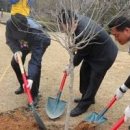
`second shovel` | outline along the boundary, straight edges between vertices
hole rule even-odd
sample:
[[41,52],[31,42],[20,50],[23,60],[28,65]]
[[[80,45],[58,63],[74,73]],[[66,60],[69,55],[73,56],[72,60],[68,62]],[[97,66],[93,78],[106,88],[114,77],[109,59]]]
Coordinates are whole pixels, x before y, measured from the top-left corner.
[[68,73],[64,72],[64,75],[61,82],[60,87],[57,94],[56,98],[48,97],[47,105],[46,108],[46,112],[50,119],[55,119],[59,117],[64,113],[66,104],[66,101],[60,100],[61,95],[63,90],[64,85],[66,80],[67,74]]

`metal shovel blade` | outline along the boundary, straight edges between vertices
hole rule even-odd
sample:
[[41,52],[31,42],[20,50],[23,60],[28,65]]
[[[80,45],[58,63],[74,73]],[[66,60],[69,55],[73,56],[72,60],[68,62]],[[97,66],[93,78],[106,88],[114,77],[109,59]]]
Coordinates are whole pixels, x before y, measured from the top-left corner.
[[86,121],[93,123],[99,124],[103,123],[108,119],[106,117],[102,116],[95,112],[94,112],[88,116],[85,120]]
[[31,105],[31,108],[35,119],[40,129],[41,130],[47,130],[45,126],[45,125],[36,111],[33,105]]
[[62,100],[57,100],[57,98],[48,97],[48,100],[46,108],[46,112],[49,117],[49,118],[54,119],[58,118],[59,117],[64,113],[66,104],[68,102],[66,102]]

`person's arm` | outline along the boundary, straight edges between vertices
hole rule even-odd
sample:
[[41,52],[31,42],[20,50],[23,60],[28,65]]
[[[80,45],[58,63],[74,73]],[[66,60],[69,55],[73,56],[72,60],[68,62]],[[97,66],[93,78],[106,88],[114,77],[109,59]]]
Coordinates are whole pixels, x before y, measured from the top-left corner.
[[127,122],[127,121],[130,117],[130,105],[128,105],[125,109],[124,113],[125,117],[124,115],[124,121]]
[[125,81],[123,85],[122,85],[117,89],[115,93],[117,100],[123,97],[124,93],[129,89],[130,89],[130,76],[129,76],[126,81]]
[[81,62],[83,59],[83,57],[77,52],[74,57],[73,64],[74,66],[78,66]]
[[130,75],[125,82],[124,84],[130,89]]
[[18,0],[11,0],[9,1],[11,4],[15,4],[20,1]]
[[11,23],[10,19],[8,22],[7,20],[6,31],[6,44],[9,46],[13,53],[18,52],[16,51],[20,51],[20,45],[18,40],[16,40],[12,37],[12,33],[13,33],[10,28],[11,28],[11,24],[10,21]]
[[74,66],[78,66],[81,62],[82,60],[87,58],[87,57],[90,53],[94,53],[92,51],[92,46],[94,45],[88,45],[82,49],[77,50],[77,52],[74,57],[74,61],[73,62]]
[[[86,58],[89,53],[91,53],[91,45],[87,45],[82,49],[77,50],[77,53],[75,54],[73,62],[74,66],[78,66],[84,58]],[[75,36],[78,37],[76,36],[80,35],[80,37],[76,38],[75,43],[76,44],[77,44],[83,40],[85,39],[85,36],[86,38],[88,33],[86,32],[81,35],[80,34],[83,30],[84,28],[82,27],[86,25],[82,25],[82,22],[79,24],[78,25],[75,32]],[[87,43],[82,43],[82,45],[80,45],[81,47],[85,45],[85,44],[89,44]]]
[[28,4],[30,7],[34,7],[36,2],[34,1],[36,0],[28,0]]
[[[130,105],[128,105],[125,109],[124,113],[125,115],[125,120],[124,118],[125,122],[129,119],[127,118],[130,118]],[[128,76],[128,77],[124,84],[126,87],[127,88],[126,91],[129,89],[130,89],[130,76]]]
[[46,49],[48,46],[49,44],[50,46],[50,38],[42,34],[31,34],[31,36],[27,37],[31,40],[29,41],[31,44],[31,54],[32,52],[31,58],[29,62],[28,69],[28,79],[34,80],[37,76],[41,68],[41,63],[43,54],[45,53]]

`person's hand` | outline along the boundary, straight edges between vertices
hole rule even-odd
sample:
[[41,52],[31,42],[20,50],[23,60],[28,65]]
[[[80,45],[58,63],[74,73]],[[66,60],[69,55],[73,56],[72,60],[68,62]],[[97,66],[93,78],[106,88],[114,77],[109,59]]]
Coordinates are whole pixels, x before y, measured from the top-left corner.
[[33,80],[29,79],[28,78],[27,83],[28,81],[27,88],[30,88],[31,89],[33,84]]
[[121,99],[126,91],[129,89],[123,84],[121,87],[116,90],[115,95],[117,100]]
[[68,65],[70,64],[66,65],[64,72],[68,73],[66,74],[69,75],[73,68],[72,69],[72,65]]
[[14,53],[14,58],[17,63],[18,63],[18,54],[22,59],[22,52],[20,51],[18,51]]
[[126,123],[129,117],[130,119],[130,106],[127,106],[125,109],[124,113],[125,115],[124,120]]
[[71,45],[70,47],[69,45],[69,48],[73,54],[74,56],[76,54],[78,49],[77,49],[75,45]]

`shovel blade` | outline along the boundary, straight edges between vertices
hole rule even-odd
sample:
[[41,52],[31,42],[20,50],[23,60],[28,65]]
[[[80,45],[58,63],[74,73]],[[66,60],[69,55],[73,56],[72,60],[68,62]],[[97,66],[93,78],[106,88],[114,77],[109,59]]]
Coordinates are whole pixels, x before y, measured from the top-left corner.
[[57,100],[56,98],[48,97],[48,100],[46,108],[46,112],[49,118],[51,119],[55,119],[59,117],[63,114],[65,110],[66,102],[62,100]]
[[46,126],[45,125],[39,115],[36,111],[34,106],[31,104],[31,109],[33,113],[35,119],[38,125],[41,130],[47,130]]
[[88,116],[85,120],[86,121],[93,123],[99,124],[103,123],[108,119],[106,117],[102,116],[101,117],[98,113],[94,112]]
[[47,130],[46,126],[45,125],[36,111],[33,111],[33,114],[37,123],[38,124],[40,129],[43,130]]

